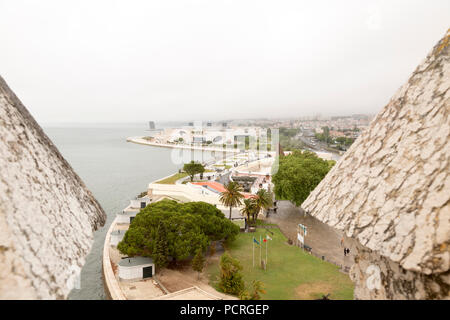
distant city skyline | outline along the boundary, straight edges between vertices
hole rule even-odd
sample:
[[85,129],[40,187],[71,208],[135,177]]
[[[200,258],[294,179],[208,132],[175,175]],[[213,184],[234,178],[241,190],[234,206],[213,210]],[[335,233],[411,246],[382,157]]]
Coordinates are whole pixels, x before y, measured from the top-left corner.
[[3,48],[0,52],[0,74],[39,123],[128,123],[235,119],[278,118],[282,119],[316,115],[331,116],[359,114],[377,114],[446,32],[450,18],[450,0],[414,0],[324,1],[310,2],[293,0],[279,1],[232,0],[228,1],[141,1],[105,0],[55,1],[0,0],[0,36]]
[[285,117],[279,118],[275,117],[271,118],[244,118],[222,119],[215,120],[203,119],[170,120],[156,121],[152,119],[146,119],[139,121],[124,121],[120,122],[112,121],[93,121],[77,122],[69,121],[41,122],[42,125],[47,126],[52,126],[60,124],[63,125],[91,125],[95,124],[102,125],[116,125],[121,126],[134,125],[148,127],[150,122],[154,122],[157,129],[160,126],[189,126],[190,123],[201,121],[206,128],[207,123],[210,122],[215,125],[225,122],[229,123],[246,121],[246,120],[254,122],[262,121],[273,122],[296,121],[313,121],[328,120],[332,118],[349,118],[353,116],[361,115],[374,118],[375,114],[365,113],[367,114],[344,114],[336,116],[317,115],[294,117]]

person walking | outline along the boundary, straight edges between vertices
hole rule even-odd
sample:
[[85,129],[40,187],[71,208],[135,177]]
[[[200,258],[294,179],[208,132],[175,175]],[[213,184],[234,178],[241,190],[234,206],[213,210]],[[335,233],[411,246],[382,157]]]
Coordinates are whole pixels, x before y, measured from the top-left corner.
[[344,255],[345,257],[347,253],[347,249],[345,248],[344,248]]

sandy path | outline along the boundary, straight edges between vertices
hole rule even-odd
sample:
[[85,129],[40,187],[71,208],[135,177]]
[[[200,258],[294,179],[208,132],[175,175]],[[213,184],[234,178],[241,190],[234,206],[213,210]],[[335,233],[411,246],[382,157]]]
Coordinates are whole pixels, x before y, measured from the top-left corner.
[[158,279],[169,292],[174,292],[196,286],[201,289],[215,296],[225,300],[236,300],[236,297],[224,294],[215,290],[209,283],[208,275],[204,272],[201,273],[199,277],[197,272],[192,269],[191,266],[183,266],[176,270],[172,269],[165,269],[157,275]]

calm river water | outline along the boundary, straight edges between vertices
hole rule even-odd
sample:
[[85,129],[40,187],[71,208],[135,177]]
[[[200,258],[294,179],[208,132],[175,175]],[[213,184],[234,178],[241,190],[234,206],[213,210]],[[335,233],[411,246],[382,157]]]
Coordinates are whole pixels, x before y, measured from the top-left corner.
[[88,256],[81,274],[81,289],[74,289],[68,299],[105,299],[102,277],[102,268],[101,261],[104,238],[110,224],[113,220],[116,213],[123,209],[133,197],[146,190],[148,183],[177,171],[182,165],[171,160],[173,152],[178,152],[178,158],[182,157],[186,162],[193,156],[195,160],[209,161],[214,156],[210,153],[197,151],[193,153],[189,151],[152,147],[126,142],[126,137],[146,135],[146,124],[118,124],[118,125],[52,126],[44,126],[43,129],[95,196],[107,214],[107,221],[104,227],[96,232],[92,251]]

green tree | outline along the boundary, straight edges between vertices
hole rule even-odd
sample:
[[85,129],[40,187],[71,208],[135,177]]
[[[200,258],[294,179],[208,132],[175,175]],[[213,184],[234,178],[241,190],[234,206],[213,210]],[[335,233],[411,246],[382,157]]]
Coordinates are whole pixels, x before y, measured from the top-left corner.
[[164,222],[166,233],[168,256],[172,257],[175,261],[180,260],[184,260],[194,255],[199,248],[204,249],[208,246],[211,241],[224,240],[233,240],[239,233],[239,227],[227,219],[221,211],[212,205],[204,202],[200,202],[178,203],[172,200],[163,200],[149,205],[138,213],[126,233],[122,241],[117,245],[120,252],[129,256],[133,256],[138,255],[151,257],[155,259],[155,254],[160,254],[160,249],[157,250],[159,223]]
[[287,151],[301,148],[305,145],[304,144],[301,140],[296,137],[300,131],[300,129],[296,128],[288,128],[283,127],[279,128],[279,142],[283,150]]
[[278,170],[273,176],[272,181],[275,186],[274,190],[275,194],[278,199],[289,200],[299,207],[310,193],[320,182],[325,176],[331,168],[332,163],[320,158],[313,152],[305,151],[304,152],[296,150],[290,155],[280,158]]
[[221,203],[230,208],[229,217],[230,221],[231,220],[232,208],[241,205],[241,199],[245,197],[244,196],[241,192],[242,192],[242,187],[237,183],[232,181],[225,185],[225,191],[221,193],[220,199]]
[[353,138],[345,137],[339,137],[335,139],[336,142],[342,145],[344,145],[348,147],[349,146],[354,142],[354,139]]
[[167,231],[166,229],[163,221],[160,221],[155,239],[155,250],[152,256],[154,260],[155,264],[158,268],[163,268],[167,266],[169,258],[169,246],[167,238]]
[[248,231],[248,229],[250,224],[250,221],[252,218],[256,209],[256,204],[253,198],[251,198],[243,200],[244,206],[240,211],[246,218],[247,219],[247,223],[246,227]]
[[204,173],[205,169],[205,168],[201,163],[193,161],[192,161],[189,163],[184,164],[183,169],[190,177],[190,178],[192,182],[195,175],[196,174],[200,174]]
[[198,278],[200,278],[200,274],[204,267],[205,261],[201,248],[197,249],[196,255],[194,257],[192,261],[192,266],[193,270],[198,272]]
[[205,235],[212,241],[226,240],[233,241],[240,231],[239,227],[227,219],[226,219],[222,211],[218,209],[213,205],[203,202],[188,202],[180,206],[180,212],[187,215],[195,216],[197,224]]
[[253,222],[256,223],[256,221],[261,210],[262,209],[266,210],[272,206],[273,197],[271,193],[264,189],[259,189],[254,198],[255,208],[255,210],[253,214]]
[[231,256],[227,251],[221,256],[220,263],[220,280],[218,285],[220,290],[225,293],[232,294],[237,296],[243,291],[245,287],[241,272],[242,267],[239,261]]
[[325,138],[329,137],[330,129],[328,126],[324,126],[326,127],[322,127],[323,131],[323,134]]

